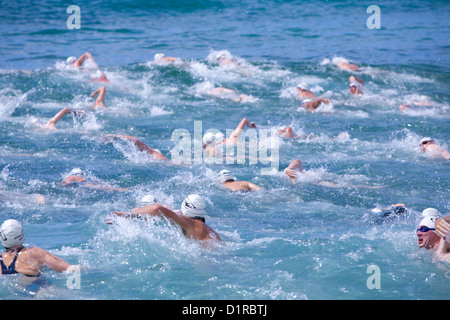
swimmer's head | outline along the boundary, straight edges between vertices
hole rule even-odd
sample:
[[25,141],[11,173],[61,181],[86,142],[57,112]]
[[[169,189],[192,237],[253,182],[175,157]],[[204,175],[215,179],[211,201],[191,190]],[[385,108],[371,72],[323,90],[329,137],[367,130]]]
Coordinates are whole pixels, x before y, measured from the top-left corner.
[[218,175],[219,182],[222,183],[229,181],[235,181],[237,180],[229,170],[225,169],[224,169],[220,171]]
[[71,64],[76,60],[78,59],[74,56],[71,56],[66,59],[66,63],[70,65]]
[[197,217],[204,217],[206,213],[206,203],[202,196],[201,196],[197,194],[191,194],[184,199],[181,206],[181,212],[182,214],[192,218]]
[[351,82],[349,88],[352,94],[362,94],[362,88],[363,88],[362,84],[356,81],[352,81],[354,82]]
[[6,248],[11,248],[17,246],[22,245],[25,239],[22,225],[16,220],[12,219],[8,219],[1,225],[0,230],[1,244]]
[[420,141],[420,146],[423,146],[431,142],[435,142],[434,141],[433,139],[429,137],[424,137],[426,138],[422,138]]
[[309,86],[306,84],[302,83],[297,85],[297,90],[300,90],[311,91]]
[[78,176],[82,176],[83,175],[83,171],[79,168],[75,168],[71,170],[70,175]]
[[206,146],[210,145],[214,143],[216,138],[214,133],[209,132],[205,134],[202,141],[204,142],[202,143]]
[[225,135],[221,132],[217,132],[219,133],[215,134],[215,140],[216,144],[222,143],[224,141],[225,137]]
[[141,199],[141,204],[142,206],[146,206],[156,204],[158,204],[158,202],[157,198],[150,194],[146,195]]
[[157,53],[156,55],[155,53],[154,60],[154,61],[158,61],[164,57],[165,55],[162,53]]

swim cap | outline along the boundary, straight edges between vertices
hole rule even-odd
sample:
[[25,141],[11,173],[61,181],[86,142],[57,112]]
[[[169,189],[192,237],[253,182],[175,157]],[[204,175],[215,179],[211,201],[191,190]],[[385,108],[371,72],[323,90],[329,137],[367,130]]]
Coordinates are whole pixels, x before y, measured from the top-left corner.
[[218,132],[215,136],[216,145],[217,144],[222,143],[225,138],[225,136],[222,132]]
[[422,145],[422,143],[427,142],[433,141],[433,139],[429,137],[426,137],[421,139],[419,144]]
[[70,173],[70,175],[76,175],[74,176],[83,175],[83,171],[79,168],[74,168]]
[[228,169],[224,169],[220,171],[218,175],[218,180],[219,178],[220,183],[223,183],[230,180],[236,181],[236,178],[232,175],[231,171],[227,170]]
[[192,218],[195,217],[204,217],[206,212],[206,204],[202,196],[201,196],[197,194],[191,194],[184,199],[181,206],[181,213],[187,216]]
[[164,54],[162,53],[157,53],[156,55],[155,53],[154,60],[157,61],[163,58],[164,56]]
[[141,199],[141,205],[145,206],[155,204],[159,203],[158,202],[158,201],[153,195],[149,194],[145,196]]
[[215,135],[213,133],[209,132],[205,134],[203,138],[203,143],[207,146],[215,142]]
[[67,58],[66,61],[67,64],[71,64],[76,60],[78,59],[74,56],[71,56]]
[[0,230],[1,244],[6,248],[11,248],[17,246],[22,245],[25,239],[24,236],[24,232],[21,224],[16,220],[12,219],[8,219],[1,225]]
[[306,84],[305,84],[301,83],[303,84],[298,84],[297,87],[297,89],[303,89],[301,90],[311,91],[309,86]]
[[420,226],[425,226],[429,228],[435,228],[435,222],[436,220],[439,216],[439,211],[433,208],[426,208],[428,209],[423,210],[422,214],[423,218],[419,225]]
[[352,87],[361,88],[361,84],[360,83],[355,81],[356,82],[352,82],[350,83],[350,87]]

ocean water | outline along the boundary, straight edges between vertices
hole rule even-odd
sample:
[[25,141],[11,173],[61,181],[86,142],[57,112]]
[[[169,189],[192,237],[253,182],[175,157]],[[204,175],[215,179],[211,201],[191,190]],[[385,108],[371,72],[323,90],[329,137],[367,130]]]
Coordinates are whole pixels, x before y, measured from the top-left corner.
[[[446,1],[377,1],[381,11],[381,29],[367,28],[367,5],[357,1],[197,1],[76,1],[81,10],[81,29],[67,29],[67,5],[57,1],[0,2],[0,220],[15,218],[24,225],[27,245],[40,247],[82,268],[78,289],[68,286],[68,276],[45,269],[41,284],[26,286],[20,277],[1,277],[0,300],[14,299],[267,300],[449,299],[450,266],[433,261],[430,251],[418,248],[415,232],[422,210],[431,206],[448,215],[450,171],[448,161],[428,158],[419,147],[420,138],[429,136],[449,150],[450,88],[450,4]],[[256,123],[258,130],[272,131],[290,125],[301,139],[279,139],[279,161],[269,175],[260,173],[265,163],[197,163],[185,166],[169,165],[156,161],[126,142],[102,143],[101,138],[109,133],[133,135],[170,158],[177,141],[171,137],[178,130],[187,130],[195,141],[195,121],[201,122],[201,131],[234,129],[243,116]],[[206,246],[184,237],[179,229],[162,220],[136,221],[113,219],[113,224],[106,223],[112,211],[125,211],[136,207],[144,194],[152,193],[176,210],[186,195],[199,192],[207,200],[207,223],[222,237],[222,245]],[[59,183],[75,167],[83,168],[89,179],[109,186],[129,188],[123,192],[64,187]],[[216,175],[222,168],[230,169],[239,180],[248,180],[265,188],[253,193],[232,193],[217,183]],[[328,98],[332,103],[308,113],[295,98],[297,83],[306,82],[316,95]],[[105,110],[93,110],[90,94],[103,84],[90,81],[101,72],[107,76]],[[45,122],[64,107],[85,111],[85,117],[66,115],[53,131],[39,129],[34,123]],[[411,211],[407,216],[383,219],[370,211],[377,206],[384,207],[403,201]],[[64,65],[67,56],[79,56],[89,50],[99,68],[75,70]],[[207,95],[207,90],[221,85],[251,97],[242,103]],[[282,172],[296,158],[311,175],[292,184]],[[363,97],[350,96],[347,79],[353,74],[364,79],[366,91]],[[213,57],[224,52],[240,63],[240,67],[218,65]],[[156,64],[152,57],[159,52],[181,59],[177,64]],[[335,63],[346,60],[362,67],[358,74],[340,70]],[[410,101],[430,102],[430,107],[418,106],[402,114],[397,106]],[[371,289],[368,284],[373,264],[379,268],[380,288]],[[318,179],[332,181],[337,188],[316,185]],[[45,204],[36,201],[39,194],[45,198]]]

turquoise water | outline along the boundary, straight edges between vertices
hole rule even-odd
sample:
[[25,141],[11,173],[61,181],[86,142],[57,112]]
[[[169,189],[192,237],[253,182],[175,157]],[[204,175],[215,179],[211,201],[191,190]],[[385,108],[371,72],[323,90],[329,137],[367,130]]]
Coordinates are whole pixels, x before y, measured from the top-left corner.
[[[448,299],[449,266],[433,262],[429,251],[418,249],[415,231],[422,210],[433,206],[445,214],[449,213],[449,161],[430,159],[418,148],[420,138],[428,135],[449,150],[449,67],[449,4],[445,1],[380,2],[381,30],[368,30],[366,7],[357,1],[314,1],[306,3],[293,1],[161,2],[80,1],[81,29],[68,31],[66,7],[55,1],[1,3],[0,93],[0,218],[16,218],[24,225],[27,245],[39,246],[73,264],[83,267],[80,290],[67,288],[67,276],[46,270],[43,277],[48,284],[24,289],[19,278],[2,277],[0,299],[272,299]],[[272,175],[261,175],[262,164],[195,164],[188,166],[169,166],[148,157],[127,143],[104,144],[99,141],[105,134],[130,134],[171,158],[173,131],[185,128],[194,137],[194,121],[201,121],[202,129],[233,130],[243,117],[255,122],[259,129],[278,129],[290,124],[296,133],[315,136],[279,142],[280,162]],[[176,209],[187,194],[202,193],[208,204],[207,223],[220,234],[224,244],[208,248],[183,237],[177,229],[161,221],[131,221],[118,219],[111,226],[105,223],[111,211],[124,211],[139,205],[139,199],[149,191]],[[65,116],[57,125],[58,131],[38,130],[33,122],[45,122],[63,107],[87,111],[94,100],[88,96],[101,84],[90,81],[94,71],[69,70],[63,63],[68,56],[79,56],[89,50],[108,79],[105,110],[87,112],[85,117]],[[58,183],[75,167],[81,167],[92,181],[130,189],[124,193],[63,187]],[[216,182],[216,174],[226,166],[237,177],[263,186],[265,190],[243,194],[226,191]],[[316,94],[331,99],[332,105],[307,113],[295,98],[295,86],[306,81]],[[367,92],[363,97],[352,97],[348,90],[349,72],[337,69],[336,61],[347,60],[363,67],[358,76],[365,80]],[[238,103],[205,95],[206,88],[220,85],[251,96],[250,102]],[[382,220],[369,210],[403,201],[411,210],[409,216]],[[292,184],[282,172],[297,157],[311,176]],[[210,57],[226,50],[244,69],[216,65]],[[380,267],[381,289],[369,289],[367,269],[371,264]],[[159,65],[152,62],[157,52],[183,59],[183,64]],[[419,107],[401,114],[397,106],[410,100],[431,101],[431,107]],[[328,188],[313,183],[317,179],[332,180],[339,188]],[[45,204],[35,202],[34,194],[44,195]]]

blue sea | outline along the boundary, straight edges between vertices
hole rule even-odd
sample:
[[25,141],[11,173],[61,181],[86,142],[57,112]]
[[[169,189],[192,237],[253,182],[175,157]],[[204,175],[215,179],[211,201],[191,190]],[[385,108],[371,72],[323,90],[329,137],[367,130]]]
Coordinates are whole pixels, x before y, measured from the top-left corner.
[[[0,300],[316,300],[447,300],[450,293],[450,266],[433,260],[432,252],[418,247],[415,231],[425,208],[434,207],[444,215],[449,213],[450,162],[429,157],[419,148],[420,139],[428,136],[448,151],[450,144],[450,5],[448,1],[289,1],[274,0],[184,1],[80,1],[23,1],[0,1],[0,221],[13,217],[24,225],[27,246],[38,246],[81,268],[77,286],[69,286],[68,275],[45,269],[40,283],[28,286],[17,276],[1,276]],[[105,144],[100,139],[107,134],[132,135],[172,160],[172,152],[179,142],[172,136],[181,130],[199,144],[195,123],[201,124],[200,137],[207,129],[233,130],[244,117],[256,123],[258,130],[270,133],[290,125],[300,138],[286,139],[271,135],[268,142],[280,156],[268,175],[261,172],[269,166],[261,161],[238,163],[209,163],[202,161],[181,166],[159,162],[126,141]],[[112,211],[127,211],[140,205],[140,199],[149,192],[172,208],[177,210],[186,195],[198,192],[207,200],[207,223],[221,236],[222,243],[207,246],[183,236],[179,228],[162,219],[134,220],[115,218],[108,224]],[[65,187],[60,184],[73,168],[82,168],[89,180],[105,186],[127,188],[124,192]],[[240,180],[250,181],[265,189],[254,192],[231,192],[217,182],[217,173],[226,167]],[[296,99],[296,85],[305,82],[316,95],[331,100],[311,113]],[[44,123],[64,107],[84,112],[84,116],[65,115],[55,131],[39,129],[36,123]],[[371,210],[402,202],[410,209],[407,215],[383,218]],[[300,159],[308,174],[292,183],[283,172],[293,159]],[[213,87],[225,87],[247,96],[247,100],[239,102],[207,94]],[[66,65],[68,56],[79,56],[89,51],[96,63],[77,70]],[[364,79],[364,96],[351,96],[348,86],[351,74]],[[89,95],[101,86],[106,86],[105,109],[90,109],[95,100]],[[380,10],[380,29],[369,28],[367,8],[374,3]],[[80,28],[68,29],[68,6],[79,6]],[[178,58],[177,63],[154,63],[156,53]],[[223,53],[240,65],[218,65],[215,57]],[[337,68],[342,61],[358,65],[361,71],[351,72]],[[419,101],[418,105],[401,113],[399,105]],[[107,84],[91,81],[102,73],[111,81]],[[334,188],[316,184],[319,180],[332,181]]]

